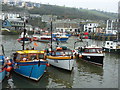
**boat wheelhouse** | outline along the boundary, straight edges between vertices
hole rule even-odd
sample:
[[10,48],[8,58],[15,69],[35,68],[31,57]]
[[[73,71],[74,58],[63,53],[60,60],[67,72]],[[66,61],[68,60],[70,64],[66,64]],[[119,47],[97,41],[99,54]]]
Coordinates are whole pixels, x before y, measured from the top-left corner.
[[79,47],[77,48],[77,52],[80,59],[81,57],[81,59],[89,62],[97,65],[103,66],[104,53],[102,51],[102,47],[99,47],[95,45],[90,45],[92,46]]

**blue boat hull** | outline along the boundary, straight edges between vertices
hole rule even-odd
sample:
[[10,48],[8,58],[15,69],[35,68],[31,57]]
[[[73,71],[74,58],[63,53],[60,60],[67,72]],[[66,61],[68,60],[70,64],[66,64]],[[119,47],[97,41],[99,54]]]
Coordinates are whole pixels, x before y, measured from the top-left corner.
[[46,62],[42,62],[40,61],[40,65],[38,65],[39,62],[23,62],[19,63],[21,62],[17,63],[17,68],[13,70],[15,71],[15,72],[23,76],[33,80],[38,81],[44,73],[46,69]]
[[7,72],[4,70],[6,69],[2,70],[2,66],[4,66],[5,69],[4,62],[4,56],[2,55],[0,55],[0,82],[2,82],[2,81],[5,77]]
[[0,73],[0,82],[2,82],[6,75],[6,71],[5,70],[1,72]]
[[56,38],[56,41],[66,42],[68,39],[69,38]]

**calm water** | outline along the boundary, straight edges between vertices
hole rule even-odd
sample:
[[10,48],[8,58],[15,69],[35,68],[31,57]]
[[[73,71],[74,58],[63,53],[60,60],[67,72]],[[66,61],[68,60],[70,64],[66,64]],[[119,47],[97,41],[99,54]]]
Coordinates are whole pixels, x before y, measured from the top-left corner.
[[[20,76],[14,73],[13,74],[11,79],[5,79],[2,84],[2,88],[118,88],[118,61],[120,58],[120,56],[117,54],[111,53],[113,54],[107,53],[105,55],[103,67],[99,67],[94,65],[80,60],[76,60],[76,63],[74,64],[74,68],[72,72],[67,71],[51,66],[47,68],[47,71],[39,81],[40,82],[35,82],[33,81]],[[18,50],[22,48],[21,45],[17,41],[18,36],[14,36],[10,35],[12,36],[1,36],[3,37],[3,41],[2,41],[4,45],[6,56],[10,56],[15,50]],[[62,43],[60,44],[68,46],[73,49],[74,47],[74,42],[76,41],[76,37],[70,37],[67,43]],[[38,42],[36,43],[40,46],[36,47],[36,49],[42,49],[46,47],[46,43],[42,43]],[[103,42],[99,41],[89,40],[89,44],[95,44],[102,45]],[[77,46],[80,45],[83,45],[83,43],[79,43],[75,45]],[[33,42],[31,45],[32,48],[33,44]]]

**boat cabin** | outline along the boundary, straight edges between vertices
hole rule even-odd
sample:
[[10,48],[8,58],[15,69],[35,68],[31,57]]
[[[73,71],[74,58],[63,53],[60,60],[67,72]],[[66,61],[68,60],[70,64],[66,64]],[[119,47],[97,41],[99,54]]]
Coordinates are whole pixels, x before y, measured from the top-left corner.
[[86,47],[79,47],[78,50],[79,53],[85,52],[83,53],[102,53],[102,48],[95,46],[90,46]]
[[56,51],[52,52],[52,56],[69,56],[73,55],[73,54],[72,50],[58,50],[60,51]]
[[84,51],[84,53],[98,53],[102,52],[102,49],[100,48],[85,48]]
[[115,49],[119,47],[120,47],[119,43],[115,41],[106,41],[104,44],[105,49],[106,48],[110,48]]
[[33,61],[43,59],[45,59],[44,55],[44,51],[34,50],[23,50],[22,51],[18,51],[15,53],[14,54],[13,58],[14,56],[13,60],[16,62],[22,62],[25,61],[23,62],[28,61]]

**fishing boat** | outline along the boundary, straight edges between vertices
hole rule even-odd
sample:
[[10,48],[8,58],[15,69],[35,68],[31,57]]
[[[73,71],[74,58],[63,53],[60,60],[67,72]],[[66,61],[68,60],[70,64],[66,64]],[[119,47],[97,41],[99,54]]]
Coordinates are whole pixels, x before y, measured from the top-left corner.
[[103,66],[104,53],[102,51],[102,47],[96,46],[98,45],[88,45],[90,46],[78,47],[76,48],[77,52],[78,58],[80,58],[85,61],[98,65]]
[[67,70],[72,71],[73,65],[75,61],[75,56],[73,55],[73,51],[67,47],[65,46],[58,46],[58,47],[51,49],[53,50],[47,49],[46,50],[46,54],[47,52],[46,56],[47,54],[46,58],[48,61],[48,63],[54,66]]
[[23,43],[23,40],[25,44],[28,44],[32,42],[32,38],[30,38],[30,37],[26,32],[25,36],[23,31],[18,39],[17,39],[19,43]]
[[61,68],[67,70],[72,71],[73,65],[75,61],[75,57],[72,51],[72,50],[65,46],[60,46],[58,42],[56,43],[58,44],[53,46],[53,42],[52,41],[53,41],[52,30],[52,22],[51,20],[51,43],[50,48],[46,48],[45,50],[46,54],[46,58],[48,61],[48,63],[59,68]]
[[49,63],[45,60],[44,55],[44,51],[34,50],[19,50],[21,51],[16,51],[16,53],[14,53],[13,59],[15,64],[14,67],[14,71],[19,74],[30,79],[37,81],[41,78],[44,73],[46,69],[46,67],[48,64]]
[[[47,60],[46,60],[44,55],[45,55],[44,51],[40,50],[35,50],[34,48],[30,49],[27,48],[25,51],[25,40],[23,40],[22,46],[22,50],[20,50],[16,51],[13,55],[14,67],[14,71],[20,75],[21,75],[28,78],[32,80],[38,81],[42,76],[46,70],[46,66],[48,66],[48,64]],[[24,33],[23,38],[25,38],[26,32],[25,25],[26,25],[24,21]]]
[[120,42],[116,41],[105,41],[103,46],[103,50],[106,52],[109,52],[120,53]]

